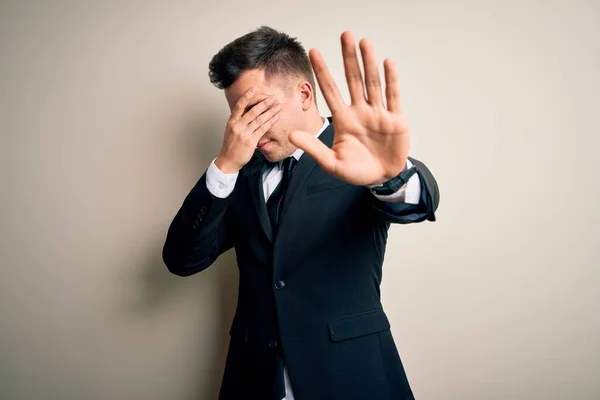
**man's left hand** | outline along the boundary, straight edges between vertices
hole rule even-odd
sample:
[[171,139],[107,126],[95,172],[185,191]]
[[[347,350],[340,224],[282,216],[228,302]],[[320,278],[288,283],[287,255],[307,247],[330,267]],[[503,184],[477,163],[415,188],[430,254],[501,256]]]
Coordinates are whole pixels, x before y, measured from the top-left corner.
[[332,115],[334,139],[331,149],[312,134],[298,130],[290,133],[290,141],[310,154],[324,170],[344,181],[356,185],[365,185],[381,183],[398,175],[404,169],[409,152],[410,140],[408,125],[400,105],[396,68],[390,58],[384,61],[386,105],[384,105],[383,96],[377,64],[372,43],[365,39],[359,41],[365,74],[364,81],[359,64],[354,37],[350,32],[344,32],[341,37],[342,50],[346,77],[351,99],[351,106],[346,105],[319,51],[311,48],[309,55],[319,85]]

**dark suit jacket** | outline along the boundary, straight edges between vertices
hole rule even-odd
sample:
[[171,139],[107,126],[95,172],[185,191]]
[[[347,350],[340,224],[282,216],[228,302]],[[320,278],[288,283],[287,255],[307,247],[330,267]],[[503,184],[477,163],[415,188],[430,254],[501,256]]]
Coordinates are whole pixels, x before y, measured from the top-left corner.
[[[239,269],[239,292],[237,308],[230,331],[231,338],[220,395],[220,399],[273,399],[273,383],[278,354],[283,356],[297,400],[373,399],[382,400],[414,399],[392,336],[390,326],[380,301],[380,285],[389,223],[411,223],[434,219],[439,197],[437,183],[423,163],[411,158],[417,167],[422,186],[420,204],[386,203],[377,199],[365,187],[348,184],[324,172],[307,153],[301,157],[292,176],[283,205],[278,234],[273,237],[264,201],[261,178],[265,158],[258,151],[251,161],[241,170],[233,193],[225,199],[213,197],[207,188],[204,174],[190,192],[171,224],[163,251],[164,262],[173,274],[186,276],[202,271],[211,265],[220,254],[234,246]],[[319,138],[329,146],[333,143],[333,127],[329,126]]]

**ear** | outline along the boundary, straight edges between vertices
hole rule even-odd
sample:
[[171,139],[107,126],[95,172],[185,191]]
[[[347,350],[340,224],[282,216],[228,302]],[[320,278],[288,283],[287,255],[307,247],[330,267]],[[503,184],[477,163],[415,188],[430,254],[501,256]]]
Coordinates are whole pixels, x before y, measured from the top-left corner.
[[301,102],[303,111],[306,111],[311,108],[312,105],[315,100],[314,95],[314,91],[310,83],[306,81],[302,81],[304,82],[299,83],[298,87],[300,94],[301,98]]

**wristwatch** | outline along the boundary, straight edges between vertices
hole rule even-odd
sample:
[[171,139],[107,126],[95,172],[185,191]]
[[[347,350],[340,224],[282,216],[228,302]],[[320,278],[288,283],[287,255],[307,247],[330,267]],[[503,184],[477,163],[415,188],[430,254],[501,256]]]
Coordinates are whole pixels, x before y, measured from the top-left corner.
[[398,191],[403,185],[407,183],[410,178],[417,172],[416,166],[413,164],[411,168],[407,168],[407,164],[404,168],[399,175],[381,184],[373,186],[370,185],[368,186],[371,192],[377,195],[390,195]]

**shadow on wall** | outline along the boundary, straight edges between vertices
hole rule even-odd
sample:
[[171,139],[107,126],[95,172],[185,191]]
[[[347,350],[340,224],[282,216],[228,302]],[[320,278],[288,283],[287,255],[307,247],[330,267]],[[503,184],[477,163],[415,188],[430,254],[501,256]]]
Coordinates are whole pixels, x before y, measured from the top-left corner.
[[[148,251],[145,263],[139,269],[138,283],[142,292],[138,302],[135,306],[135,313],[143,315],[155,313],[180,292],[189,292],[191,283],[194,292],[203,293],[204,288],[217,283],[217,288],[212,287],[206,292],[215,293],[216,298],[210,300],[210,304],[217,308],[214,319],[200,321],[201,325],[214,327],[218,340],[211,347],[210,354],[196,354],[196,360],[202,360],[203,366],[211,365],[211,374],[198,372],[197,387],[190,389],[190,398],[199,399],[217,399],[224,369],[229,341],[228,333],[235,309],[237,300],[238,274],[234,250],[231,250],[221,256],[209,269],[191,277],[183,278],[172,275],[168,270],[162,259],[162,249],[166,235],[166,227],[164,231],[155,232],[152,248]],[[204,170],[220,149],[222,136],[215,133],[224,131],[226,119],[215,117],[217,113],[204,109],[195,109],[184,115],[183,128],[164,136],[168,140],[174,140],[179,162],[198,174],[197,179],[199,179]],[[190,343],[191,351],[199,347],[197,343]],[[187,192],[180,197],[182,203]],[[189,190],[194,185],[195,181],[190,184]]]

